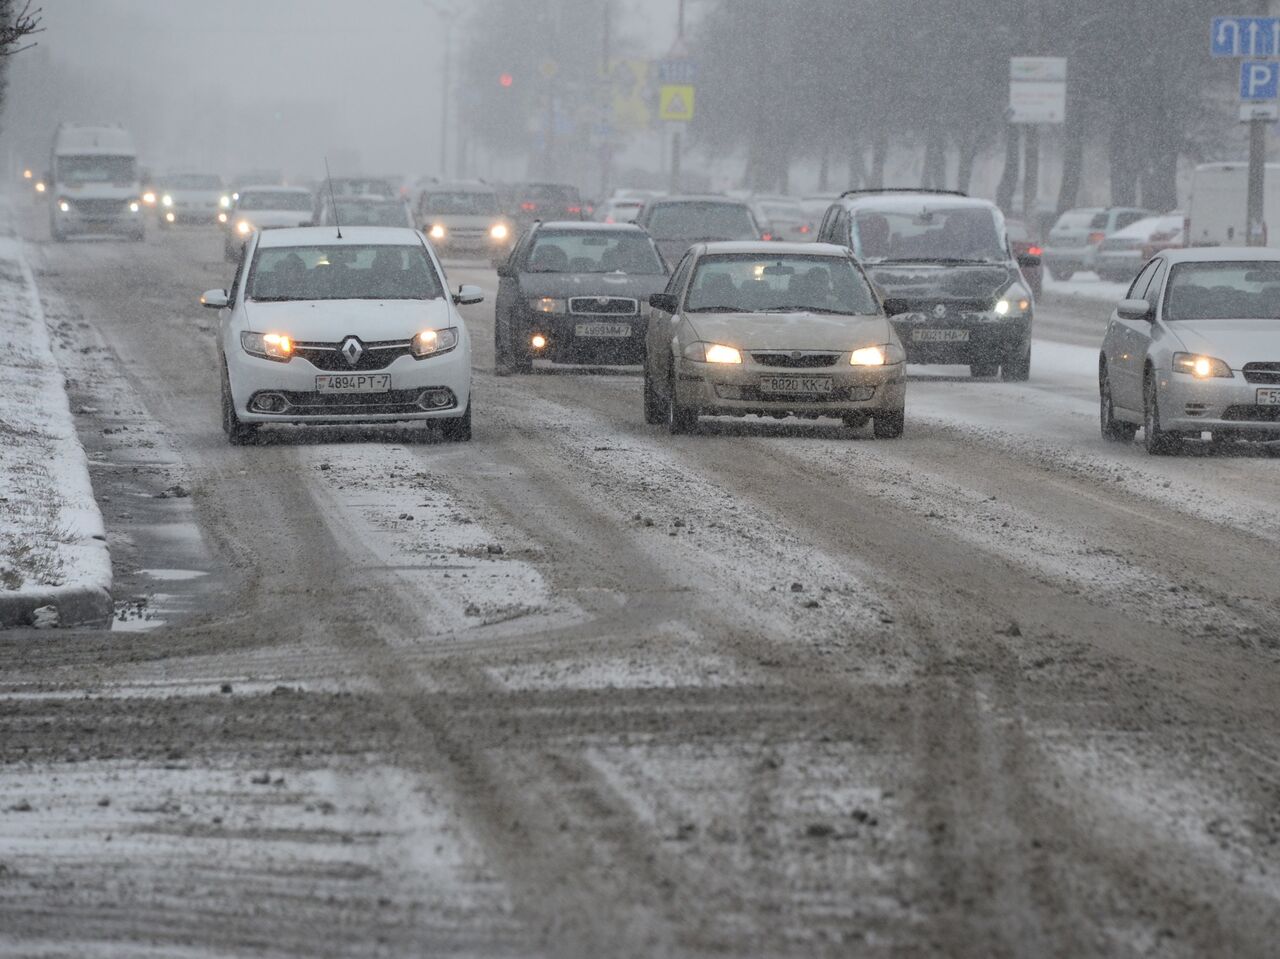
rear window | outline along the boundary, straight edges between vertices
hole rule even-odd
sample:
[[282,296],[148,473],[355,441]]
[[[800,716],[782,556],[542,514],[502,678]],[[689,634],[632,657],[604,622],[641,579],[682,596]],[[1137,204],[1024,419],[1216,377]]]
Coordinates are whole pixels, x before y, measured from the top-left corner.
[[660,240],[720,241],[725,240],[750,240],[759,238],[755,222],[745,204],[696,202],[689,202],[660,204],[655,206],[648,218],[647,228],[654,238]]
[[311,211],[314,201],[309,193],[286,191],[250,191],[239,194],[238,209],[245,211],[263,210],[268,211]]
[[1069,211],[1061,216],[1055,225],[1054,230],[1069,229],[1085,229],[1094,228],[1094,222],[1098,217],[1102,217],[1102,225],[1105,226],[1106,214],[1093,211]]

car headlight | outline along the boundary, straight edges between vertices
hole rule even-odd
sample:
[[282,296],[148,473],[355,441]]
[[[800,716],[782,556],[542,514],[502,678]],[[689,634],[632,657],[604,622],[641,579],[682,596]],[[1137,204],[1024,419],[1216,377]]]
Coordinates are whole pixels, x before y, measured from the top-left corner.
[[58,202],[58,208],[61,212],[66,213],[70,212],[70,205],[68,201],[64,199],[60,199]]
[[276,333],[265,333],[242,332],[241,337],[242,348],[248,353],[255,356],[285,362],[291,359],[295,348],[294,343],[288,335]]
[[143,194],[142,199],[143,202],[148,205],[154,205],[156,202],[156,194],[152,191],[148,191]]
[[509,229],[504,223],[497,223],[491,227],[489,232],[490,238],[496,241],[502,241],[507,239],[509,235]]
[[35,183],[35,188],[36,192],[41,193],[45,193],[47,188],[46,184],[42,181]]
[[219,212],[217,216],[218,222],[224,224],[228,222],[228,216],[226,212]]
[[236,228],[237,232],[243,236],[246,236],[251,233],[253,229],[252,224],[245,220],[242,220],[237,223]]
[[564,299],[548,297],[530,298],[529,303],[530,308],[536,312],[548,314],[563,314],[567,312],[567,301]]
[[173,199],[171,195],[166,194],[162,196],[161,201],[162,205],[166,207],[171,207],[173,204]]
[[131,201],[129,205],[130,212],[137,214],[140,210],[140,204],[136,201]]
[[232,203],[232,199],[230,195],[222,195],[219,199],[219,206],[223,209],[229,209]]
[[739,350],[730,346],[719,344],[696,342],[685,347],[683,353],[684,357],[693,361],[719,364],[740,365],[743,361]]
[[430,228],[429,235],[432,240],[443,240],[447,234],[444,225],[436,223]]
[[1013,286],[993,305],[993,311],[997,316],[1021,315],[1031,308],[1031,299],[1028,293],[1017,286]]
[[1233,378],[1233,374],[1228,364],[1217,358],[1200,355],[1179,352],[1174,354],[1173,361],[1173,371],[1191,375],[1198,379],[1219,378]]
[[412,351],[416,357],[421,358],[447,352],[455,348],[460,340],[456,327],[440,330],[425,329],[415,336],[412,342]]

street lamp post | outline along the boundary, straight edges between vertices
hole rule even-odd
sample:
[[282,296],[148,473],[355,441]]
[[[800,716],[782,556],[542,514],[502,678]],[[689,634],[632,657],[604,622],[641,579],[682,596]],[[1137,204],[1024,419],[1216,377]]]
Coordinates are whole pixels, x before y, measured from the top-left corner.
[[452,84],[452,54],[453,36],[457,10],[432,0],[422,0],[425,6],[445,20],[445,47],[442,68],[440,117],[440,173],[442,179],[446,177],[448,165],[450,99]]

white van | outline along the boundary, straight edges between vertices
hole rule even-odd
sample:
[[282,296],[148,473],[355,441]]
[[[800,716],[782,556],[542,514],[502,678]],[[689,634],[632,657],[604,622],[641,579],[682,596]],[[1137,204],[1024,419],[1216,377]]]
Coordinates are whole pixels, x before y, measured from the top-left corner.
[[50,170],[47,176],[51,234],[54,241],[61,241],[72,235],[114,233],[140,241],[146,236],[140,196],[141,191],[136,150],[130,134],[119,126],[86,125],[65,123],[59,126],[54,136]]
[[[1186,226],[1186,242],[1189,247],[1217,246],[1248,246],[1247,214],[1248,192],[1248,164],[1244,162],[1218,162],[1197,166],[1194,173]],[[1280,247],[1280,163],[1270,163],[1265,166],[1264,221],[1267,232],[1266,246]]]

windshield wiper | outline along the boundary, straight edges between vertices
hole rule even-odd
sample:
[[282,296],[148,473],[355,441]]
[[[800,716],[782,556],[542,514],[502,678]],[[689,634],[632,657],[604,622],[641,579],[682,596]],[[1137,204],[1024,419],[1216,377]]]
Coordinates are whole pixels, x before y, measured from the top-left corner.
[[761,312],[776,313],[784,313],[805,312],[818,314],[839,315],[850,315],[846,311],[812,306],[797,306],[785,305],[772,308]]
[[900,264],[938,264],[943,265],[990,264],[1001,261],[986,259],[942,258],[929,258],[922,257],[906,259],[888,259],[879,261],[877,265]]
[[686,307],[686,312],[696,313],[709,312],[756,312],[752,310],[745,310],[738,306],[726,305],[714,305],[716,306],[692,307]]

